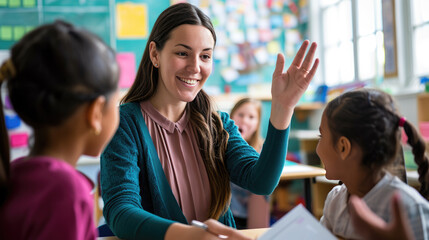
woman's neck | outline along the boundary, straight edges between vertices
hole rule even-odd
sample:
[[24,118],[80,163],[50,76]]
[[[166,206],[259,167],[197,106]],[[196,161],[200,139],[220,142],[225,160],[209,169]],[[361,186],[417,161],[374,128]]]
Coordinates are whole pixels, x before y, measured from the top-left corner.
[[182,116],[184,112],[187,105],[187,104],[188,103],[179,101],[173,102],[174,101],[169,101],[167,100],[169,99],[157,97],[156,95],[149,99],[149,100],[154,107],[158,112],[166,118],[173,122],[177,122]]

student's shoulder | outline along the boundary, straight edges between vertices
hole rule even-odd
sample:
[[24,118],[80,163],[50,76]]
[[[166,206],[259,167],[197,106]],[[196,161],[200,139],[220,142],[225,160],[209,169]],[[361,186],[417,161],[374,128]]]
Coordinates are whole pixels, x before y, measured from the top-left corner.
[[59,159],[44,157],[38,157],[22,161],[21,160],[20,173],[28,175],[24,178],[28,181],[32,181],[33,187],[44,190],[38,194],[54,195],[58,199],[66,199],[72,196],[78,196],[82,194],[82,192],[89,194],[91,190],[91,181],[79,172],[71,165]]
[[347,198],[348,194],[346,186],[343,183],[342,185],[338,185],[332,188],[332,190],[328,193],[327,200],[328,201],[333,202],[342,201],[342,199]]
[[[83,195],[90,194],[93,184],[91,180],[82,173],[77,170],[73,168],[63,167],[58,167],[55,171],[51,171],[50,174],[55,180],[52,187],[58,189],[59,192],[63,192],[67,196],[71,195],[75,196],[79,196]],[[66,189],[64,190],[59,190],[60,189]]]

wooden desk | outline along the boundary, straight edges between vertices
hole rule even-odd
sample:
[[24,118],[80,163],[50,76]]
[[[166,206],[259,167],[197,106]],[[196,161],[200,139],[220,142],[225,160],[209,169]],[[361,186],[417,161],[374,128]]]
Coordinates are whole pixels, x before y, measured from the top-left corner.
[[309,212],[313,213],[312,208],[312,195],[311,182],[314,181],[315,177],[320,176],[324,176],[326,172],[323,168],[306,165],[287,162],[284,168],[280,180],[282,181],[289,180],[304,179],[304,196],[306,207],[309,211]]
[[[260,236],[266,231],[270,228],[259,228],[257,229],[253,229],[239,230],[242,234],[253,239],[255,239]],[[112,237],[100,237],[96,239],[98,240],[118,240],[120,239],[114,236],[110,236]]]

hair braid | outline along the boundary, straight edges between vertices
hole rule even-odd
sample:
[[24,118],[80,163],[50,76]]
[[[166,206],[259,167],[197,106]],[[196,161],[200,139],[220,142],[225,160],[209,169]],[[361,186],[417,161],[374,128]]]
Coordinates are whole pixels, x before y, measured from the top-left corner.
[[421,184],[420,191],[421,195],[427,199],[429,199],[429,187],[428,183],[429,175],[428,171],[429,165],[429,161],[425,153],[425,144],[423,140],[413,125],[412,125],[406,120],[403,127],[408,139],[408,144],[412,147],[412,151],[414,156],[414,160],[418,166],[419,181]]

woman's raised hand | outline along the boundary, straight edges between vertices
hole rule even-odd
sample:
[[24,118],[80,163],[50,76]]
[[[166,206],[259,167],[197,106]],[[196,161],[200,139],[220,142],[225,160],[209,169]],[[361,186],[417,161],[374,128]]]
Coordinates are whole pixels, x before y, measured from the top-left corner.
[[319,59],[316,59],[313,64],[313,59],[316,51],[317,45],[315,42],[312,43],[306,56],[306,50],[310,42],[305,40],[296,55],[290,67],[285,73],[283,72],[285,61],[283,54],[278,54],[277,59],[276,66],[273,74],[271,94],[272,94],[272,103],[270,120],[274,127],[278,129],[285,129],[289,126],[293,111],[295,106],[308,87],[311,80],[315,74],[319,63]]

